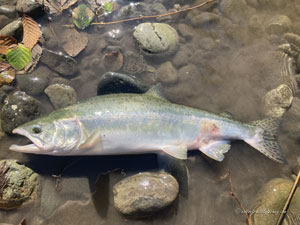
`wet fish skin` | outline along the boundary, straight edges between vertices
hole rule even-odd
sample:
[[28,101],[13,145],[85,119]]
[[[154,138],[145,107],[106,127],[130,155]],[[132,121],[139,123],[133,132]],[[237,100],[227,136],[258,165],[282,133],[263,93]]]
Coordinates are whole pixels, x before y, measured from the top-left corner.
[[215,114],[185,106],[171,103],[162,97],[159,87],[155,86],[144,94],[113,94],[95,97],[85,102],[54,111],[47,116],[39,118],[16,128],[13,132],[27,137],[34,143],[26,146],[11,145],[10,150],[28,153],[58,155],[104,155],[149,153],[162,151],[179,159],[187,159],[187,150],[198,149],[208,156],[219,161],[223,160],[225,154],[229,149],[231,140],[243,140],[270,158],[278,162],[284,162],[285,160],[276,139],[277,135],[279,118],[271,118],[250,123],[241,123],[225,116]]

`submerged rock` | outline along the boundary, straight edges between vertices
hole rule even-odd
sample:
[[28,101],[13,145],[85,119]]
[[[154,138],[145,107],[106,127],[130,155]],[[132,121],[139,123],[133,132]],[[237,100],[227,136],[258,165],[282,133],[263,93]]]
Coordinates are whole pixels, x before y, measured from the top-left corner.
[[120,73],[112,72],[106,72],[101,78],[98,84],[97,91],[97,95],[101,95],[113,93],[143,93],[145,92],[150,88],[140,80],[134,76]]
[[283,114],[286,110],[291,104],[293,100],[293,95],[292,91],[288,86],[283,84],[272,90],[267,93],[265,97],[265,111],[266,115],[273,117],[279,117],[283,115]]
[[62,108],[76,103],[77,101],[76,91],[70,86],[63,84],[52,84],[45,89],[45,92],[48,96],[51,102],[55,109]]
[[163,172],[144,172],[126,178],[115,184],[113,189],[114,199],[114,205],[117,210],[123,214],[127,215],[138,216],[144,216],[160,210],[170,205],[177,197],[179,191],[179,187],[178,183],[174,177],[167,173]]
[[241,0],[237,1],[233,0],[221,0],[219,5],[219,9],[226,17],[230,18],[233,22],[238,23],[239,23],[243,22],[245,18],[249,18],[251,16],[252,8],[250,8],[247,4],[245,0]]
[[290,31],[292,27],[292,23],[289,17],[288,17],[284,15],[277,15],[273,17],[267,22],[267,23],[265,27],[266,32],[270,34],[282,35],[283,34]]
[[13,209],[18,207],[28,200],[32,200],[36,198],[36,194],[39,186],[38,175],[29,168],[23,165],[18,164],[13,160],[0,160],[0,196],[1,194],[0,203],[0,209]]
[[20,75],[16,77],[19,88],[27,93],[31,95],[38,95],[42,93],[47,86],[49,82],[49,77],[44,73],[39,73],[39,70],[34,70],[33,73],[25,75]]
[[2,126],[3,130],[7,133],[11,133],[13,129],[17,127],[38,117],[40,113],[39,110],[39,102],[35,99],[24,92],[18,91],[15,92],[7,96],[4,101],[4,104],[1,110],[0,117],[2,121]]
[[15,36],[16,36],[16,32],[17,34],[22,28],[22,23],[20,19],[16,20],[8,24],[0,30],[0,35]]
[[157,76],[158,74],[157,80],[162,83],[167,85],[174,84],[178,81],[178,77],[177,70],[173,67],[172,63],[168,61],[160,65],[160,66],[157,70]]
[[[278,218],[283,209],[291,189],[293,185],[293,182],[287,179],[277,178],[270,181],[266,184],[263,187],[256,197],[256,198],[253,204],[253,208],[251,211],[252,213],[250,214],[251,224],[256,225],[271,225],[276,224]],[[284,219],[282,224],[299,224],[300,199],[300,191],[297,189],[292,199]]]
[[75,75],[78,71],[77,61],[75,59],[60,52],[56,52],[43,48],[43,53],[40,59],[41,62],[45,64],[51,69],[62,75],[68,76],[73,75]]
[[177,51],[179,43],[179,37],[175,29],[169,25],[164,23],[142,23],[136,27],[136,29],[133,34],[134,37],[138,43],[139,46],[143,53],[148,56],[159,57],[165,57],[169,56],[173,54]]
[[29,14],[39,9],[40,8],[40,4],[36,1],[38,0],[18,0],[17,2],[16,9],[18,12],[23,13]]
[[127,51],[124,56],[124,64],[122,68],[122,72],[127,73],[132,75],[141,74],[147,71],[148,70],[148,66],[145,61],[143,56],[130,51]]

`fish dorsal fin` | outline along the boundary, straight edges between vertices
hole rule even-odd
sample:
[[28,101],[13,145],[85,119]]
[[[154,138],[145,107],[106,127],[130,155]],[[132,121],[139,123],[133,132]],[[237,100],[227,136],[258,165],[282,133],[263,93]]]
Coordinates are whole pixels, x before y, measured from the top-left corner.
[[231,119],[233,119],[233,115],[230,113],[226,111],[223,112],[218,114],[221,116]]
[[178,159],[187,159],[187,146],[184,144],[179,144],[181,145],[164,146],[162,149],[164,152]]
[[161,84],[162,83],[158,83],[154,85],[144,94],[154,97],[159,98],[159,99],[167,101],[167,100],[163,94],[163,88]]
[[225,153],[230,149],[230,145],[228,141],[212,141],[214,142],[210,142],[209,144],[202,147],[199,150],[209,157],[213,159],[218,161],[222,161],[224,158],[224,153]]

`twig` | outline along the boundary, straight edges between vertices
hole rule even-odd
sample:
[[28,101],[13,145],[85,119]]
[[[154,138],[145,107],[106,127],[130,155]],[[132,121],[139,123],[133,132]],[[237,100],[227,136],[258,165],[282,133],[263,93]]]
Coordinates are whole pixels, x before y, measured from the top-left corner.
[[233,186],[232,183],[232,179],[230,173],[228,169],[224,168],[226,170],[228,178],[230,185],[231,192],[228,193],[234,198],[234,199],[238,204],[239,206],[245,214],[247,219],[248,225],[251,225],[249,213],[247,211],[243,206],[239,200],[236,196],[234,192]]
[[212,2],[214,2],[217,0],[209,0],[205,2],[195,6],[191,7],[176,11],[177,12],[171,12],[164,14],[153,15],[147,16],[143,16],[132,18],[122,20],[107,22],[96,22],[90,24],[92,25],[107,25],[120,23],[132,21],[145,19],[158,18],[169,16],[184,12],[191,11],[191,10],[203,7],[203,6]]
[[291,190],[286,202],[282,211],[281,212],[280,216],[277,221],[276,225],[280,225],[282,222],[284,218],[285,214],[286,215],[285,211],[286,212],[292,199],[295,192],[297,188],[298,183],[300,178],[300,172],[299,170],[297,177]]

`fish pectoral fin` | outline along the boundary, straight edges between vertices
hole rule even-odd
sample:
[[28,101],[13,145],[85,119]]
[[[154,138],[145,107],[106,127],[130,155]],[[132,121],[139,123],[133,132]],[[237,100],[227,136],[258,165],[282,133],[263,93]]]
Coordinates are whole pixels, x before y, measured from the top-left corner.
[[178,159],[187,159],[187,146],[184,144],[179,144],[181,145],[164,146],[162,149],[163,151],[169,155]]
[[200,147],[202,148],[199,150],[209,157],[213,159],[218,161],[222,161],[224,158],[224,153],[225,153],[229,150],[231,146],[230,147],[229,141],[210,141],[209,144]]
[[89,149],[95,147],[100,141],[101,143],[101,136],[100,132],[94,132],[93,134],[89,136],[87,140],[78,148],[81,149]]

